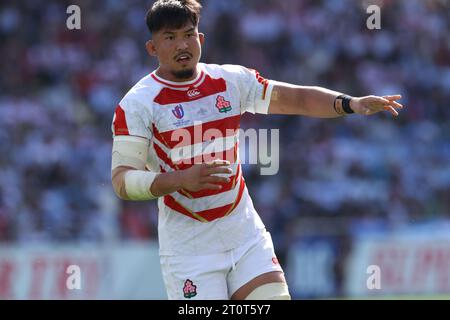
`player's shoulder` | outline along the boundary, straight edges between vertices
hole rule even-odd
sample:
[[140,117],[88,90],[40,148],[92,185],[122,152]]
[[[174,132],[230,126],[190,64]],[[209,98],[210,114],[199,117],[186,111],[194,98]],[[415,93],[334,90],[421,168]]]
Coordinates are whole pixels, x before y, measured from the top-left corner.
[[160,85],[154,81],[150,73],[139,80],[134,86],[130,88],[128,92],[124,95],[119,104],[120,104],[122,108],[146,108],[150,107],[153,100],[160,90]]
[[202,64],[202,67],[209,73],[213,75],[231,76],[231,77],[235,76],[236,77],[244,74],[248,72],[251,70],[243,66],[234,64],[221,64],[223,65],[215,64]]

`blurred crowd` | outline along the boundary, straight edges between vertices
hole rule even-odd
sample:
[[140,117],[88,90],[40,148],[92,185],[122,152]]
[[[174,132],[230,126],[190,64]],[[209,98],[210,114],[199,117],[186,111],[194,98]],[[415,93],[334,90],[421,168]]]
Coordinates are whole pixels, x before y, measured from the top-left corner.
[[[277,175],[261,176],[257,165],[244,165],[246,181],[256,208],[271,233],[280,253],[296,237],[318,235],[343,236],[373,229],[388,230],[450,217],[450,110],[447,106],[450,96],[450,2],[437,0],[359,1],[319,1],[295,0],[269,1],[205,0],[200,27],[206,38],[202,61],[210,63],[232,63],[254,68],[267,78],[299,84],[322,86],[356,96],[372,94],[402,94],[405,108],[397,119],[386,113],[368,117],[354,116],[326,120],[292,116],[244,115],[242,128],[280,129],[280,169]],[[155,202],[123,202],[115,196],[110,183],[111,123],[115,106],[134,83],[157,67],[157,62],[146,54],[144,45],[149,36],[144,19],[150,1],[45,1],[23,0],[1,2],[0,11],[0,242],[29,243],[35,241],[110,241],[156,239],[157,235],[157,208]],[[381,30],[370,30],[366,28],[367,6],[375,3],[381,6]],[[81,30],[68,30],[66,9],[72,3],[81,7]]]

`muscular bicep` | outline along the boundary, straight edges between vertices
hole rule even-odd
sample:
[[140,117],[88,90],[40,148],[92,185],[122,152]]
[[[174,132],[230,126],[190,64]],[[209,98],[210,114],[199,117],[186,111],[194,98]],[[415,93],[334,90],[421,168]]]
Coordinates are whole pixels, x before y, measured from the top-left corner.
[[304,95],[305,91],[303,87],[291,84],[280,82],[276,82],[273,88],[270,101],[268,113],[273,114],[300,115],[305,114],[303,109],[304,103]]
[[329,89],[315,86],[299,86],[286,83],[278,83],[274,85],[269,106],[269,113],[274,114],[297,115],[302,115],[311,117],[326,118],[334,118],[340,116],[333,108],[334,100],[340,93]]

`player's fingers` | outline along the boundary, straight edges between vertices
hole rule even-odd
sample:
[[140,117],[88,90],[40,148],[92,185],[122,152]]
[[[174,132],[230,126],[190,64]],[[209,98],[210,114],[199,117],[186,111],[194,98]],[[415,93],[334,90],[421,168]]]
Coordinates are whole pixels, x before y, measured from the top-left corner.
[[211,168],[223,166],[228,166],[230,165],[230,161],[217,159],[207,163],[206,164],[208,168]]
[[203,189],[207,189],[218,190],[222,189],[222,186],[217,184],[207,183],[205,183],[202,188]]
[[226,183],[230,181],[230,179],[226,177],[214,176],[208,176],[203,179],[203,182],[208,183]]
[[372,111],[375,112],[383,110],[383,106],[385,105],[389,105],[390,103],[390,101],[381,97],[375,96],[370,96],[367,100],[363,101],[363,105],[365,109],[369,109],[372,113]]
[[220,173],[227,174],[231,174],[233,172],[231,168],[225,167],[215,167],[213,168],[209,168],[206,170],[207,174],[208,175]]
[[392,115],[396,116],[400,115],[399,114],[395,108],[394,108],[390,105],[386,105],[385,107],[384,105],[384,110],[391,112]]
[[396,95],[389,95],[381,96],[384,98],[388,100],[397,100],[401,99],[402,96],[398,94]]
[[390,105],[394,107],[395,108],[402,109],[403,107],[403,105],[394,101],[390,101]]
[[372,101],[373,102],[372,105],[374,105],[379,106],[380,104],[385,105],[391,104],[389,103],[391,102],[387,99],[380,97],[374,97]]

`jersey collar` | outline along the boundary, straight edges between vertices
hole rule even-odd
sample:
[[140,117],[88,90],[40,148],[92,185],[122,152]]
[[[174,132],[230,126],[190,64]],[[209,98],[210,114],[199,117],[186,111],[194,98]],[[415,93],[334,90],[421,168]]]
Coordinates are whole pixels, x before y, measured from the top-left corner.
[[205,74],[202,68],[198,65],[199,70],[198,74],[196,78],[192,80],[183,82],[177,82],[171,81],[164,79],[156,74],[156,70],[151,73],[151,77],[156,81],[161,84],[165,86],[180,90],[184,89],[188,89],[193,87],[197,87],[202,83],[205,78]]

